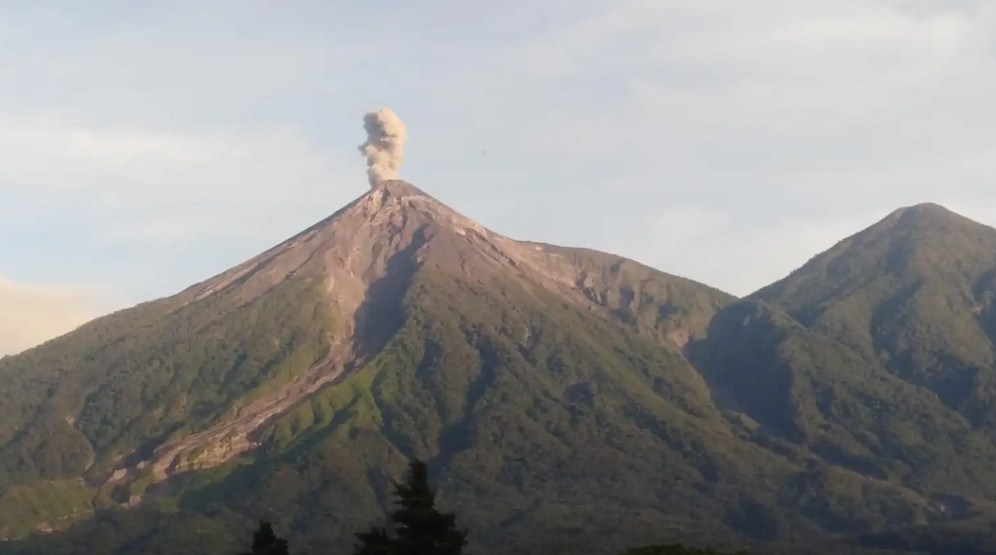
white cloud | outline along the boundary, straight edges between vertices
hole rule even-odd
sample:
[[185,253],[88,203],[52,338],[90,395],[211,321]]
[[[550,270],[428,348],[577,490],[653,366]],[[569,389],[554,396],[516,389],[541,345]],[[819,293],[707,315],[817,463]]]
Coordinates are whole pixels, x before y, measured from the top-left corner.
[[[598,199],[584,215],[573,204],[569,214],[602,223],[597,235],[572,241],[600,246],[743,295],[784,275],[818,252],[901,206],[928,201],[966,208],[965,215],[985,214],[977,207],[996,206],[996,113],[991,100],[996,94],[996,62],[991,55],[996,3],[841,0],[836,2],[623,0],[561,21],[553,29],[505,51],[509,67],[520,61],[531,78],[560,84],[545,92],[555,100],[522,118],[521,143],[553,164],[616,165],[613,172],[590,171],[573,186]],[[594,89],[611,96],[612,101],[597,101]],[[643,227],[627,224],[627,217],[648,221]]]
[[[768,135],[775,131],[826,133],[827,129],[846,129],[869,118],[876,121],[891,120],[906,107],[947,86],[949,80],[966,80],[991,63],[979,52],[973,50],[973,40],[982,26],[977,20],[958,12],[915,14],[869,2],[844,2],[830,9],[827,4],[799,3],[773,18],[776,8],[759,9],[752,3],[733,27],[723,24],[719,18],[658,48],[657,61],[673,67],[695,67],[700,74],[711,75],[713,80],[635,77],[631,83],[638,98],[668,113],[677,124],[746,128]],[[987,79],[983,87],[992,88],[994,79]]]
[[[178,276],[141,289],[165,294],[309,225],[364,191],[363,164],[352,146],[363,137],[358,114],[383,104],[396,109],[413,131],[406,176],[445,202],[454,202],[510,236],[614,249],[660,267],[742,293],[775,278],[845,234],[900,205],[953,198],[969,206],[996,206],[996,109],[996,64],[991,56],[996,4],[966,0],[935,2],[900,0],[713,0],[513,1],[480,17],[479,9],[447,4],[401,7],[375,19],[381,31],[373,41],[365,25],[376,9],[318,4],[276,14],[261,6],[220,2],[211,9],[216,18],[189,18],[190,7],[130,11],[129,25],[107,26],[112,17],[92,17],[87,24],[61,27],[47,15],[28,21],[2,18],[0,112],[0,232],[20,231],[39,248],[70,251],[70,241],[90,241],[78,264],[125,288],[153,276]],[[508,202],[507,209],[473,207],[498,194]],[[75,217],[72,238],[49,230]],[[735,274],[746,260],[753,274]],[[661,224],[655,212],[671,206]]]
[[203,6],[185,6],[180,1],[165,9],[138,7],[131,14],[109,13],[102,17],[87,9],[73,15],[73,9],[30,20],[12,8],[3,8],[4,21],[0,23],[0,59],[5,69],[0,102],[21,113],[43,111],[57,105],[59,112],[92,123],[100,122],[117,124],[133,122],[158,126],[204,124],[223,114],[238,112],[245,116],[275,100],[298,94],[329,93],[314,76],[345,70],[361,62],[348,54],[348,44],[314,40],[305,33],[281,32],[272,24],[263,32],[246,32],[235,19],[260,16],[252,6],[240,5],[231,13],[204,17]]
[[[540,149],[555,146],[560,152],[580,144],[627,150],[629,136],[679,135],[707,149],[718,147],[725,150],[731,141],[748,140],[757,143],[839,139],[859,131],[886,141],[909,131],[922,135],[930,131],[958,135],[951,116],[981,108],[984,119],[991,119],[988,100],[996,90],[996,77],[986,44],[996,21],[996,7],[968,11],[947,1],[931,11],[911,9],[910,5],[878,1],[798,2],[781,0],[692,2],[656,1],[621,1],[593,14],[566,18],[556,27],[504,52],[503,71],[518,67],[535,79],[563,83],[544,115],[546,129],[591,130],[559,134],[556,144],[532,128],[523,134]],[[626,87],[630,96],[581,110],[567,99],[583,97],[586,90],[580,83],[600,81],[599,88]]]
[[0,355],[16,353],[73,330],[80,325],[114,308],[114,300],[106,293],[55,286],[21,283],[0,277]]
[[831,247],[841,240],[873,224],[888,214],[889,210],[871,210],[842,217],[807,218],[787,216],[774,221],[759,221],[748,216],[735,219],[723,212],[702,208],[691,207],[668,209],[643,224],[640,240],[617,245],[615,251],[672,274],[684,276],[739,296],[747,295],[787,275],[817,254]]
[[341,154],[325,151],[295,132],[287,130],[257,130],[239,133],[170,133],[124,128],[98,129],[72,125],[50,118],[32,120],[0,118],[0,191],[44,200],[51,205],[71,205],[101,221],[97,234],[106,238],[160,242],[190,240],[206,236],[259,237],[287,225],[287,213],[316,204],[314,197],[319,193],[330,210],[362,191],[362,163],[351,159],[352,172],[342,172]]
[[[918,198],[909,201],[858,210],[845,214],[827,214],[817,217],[784,214],[774,219],[745,216],[733,217],[727,211],[690,206],[667,209],[642,224],[638,240],[616,245],[615,251],[657,268],[702,282],[739,296],[747,295],[786,276],[812,258],[844,239],[878,222],[895,209],[919,203]],[[944,196],[935,202],[955,212],[988,226],[996,226],[996,202],[985,202],[963,197]]]

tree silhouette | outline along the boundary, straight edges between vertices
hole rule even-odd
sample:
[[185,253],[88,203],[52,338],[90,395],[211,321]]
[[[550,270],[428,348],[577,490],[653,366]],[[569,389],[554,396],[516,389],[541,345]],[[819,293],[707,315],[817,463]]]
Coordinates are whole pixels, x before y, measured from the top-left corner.
[[455,525],[456,516],[451,513],[441,513],[435,507],[435,493],[429,484],[427,467],[423,461],[414,458],[409,464],[408,476],[404,483],[395,483],[395,504],[398,508],[390,514],[396,537],[391,538],[384,529],[374,527],[366,533],[357,534],[359,542],[355,547],[355,555],[461,555],[466,544],[467,530],[458,530]]
[[355,534],[360,541],[356,546],[354,551],[356,555],[390,555],[395,552],[394,543],[383,528],[374,527],[368,532]]
[[265,521],[261,521],[258,530],[254,533],[251,551],[239,555],[289,555],[288,541],[286,539],[278,538],[275,534],[270,523]]

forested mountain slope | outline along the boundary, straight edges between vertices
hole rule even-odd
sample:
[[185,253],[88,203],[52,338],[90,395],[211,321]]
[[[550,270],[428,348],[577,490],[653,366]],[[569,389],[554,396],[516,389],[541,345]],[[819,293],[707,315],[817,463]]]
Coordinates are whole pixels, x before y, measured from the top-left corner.
[[[13,553],[231,552],[257,518],[269,518],[314,552],[346,553],[354,533],[382,519],[390,483],[412,455],[426,459],[441,488],[441,500],[457,512],[480,553],[571,550],[602,553],[628,546],[674,540],[733,547],[754,543],[809,548],[815,541],[844,543],[909,526],[988,522],[996,487],[994,438],[976,412],[935,393],[935,382],[917,378],[863,345],[860,332],[842,330],[822,307],[875,289],[875,272],[830,286],[775,285],[746,300],[605,253],[509,240],[456,213],[408,183],[393,181],[371,191],[328,219],[238,267],[172,297],[107,316],[29,352],[0,361],[0,530],[15,540],[0,548]],[[903,316],[928,330],[947,322],[920,311]],[[920,231],[946,238],[962,228],[930,221]],[[895,282],[920,284],[910,262],[897,266]],[[900,241],[906,228],[889,227],[878,242]],[[65,529],[69,530],[23,539],[30,530]],[[863,254],[879,243],[853,243]],[[972,324],[985,330],[984,309]],[[920,249],[925,240],[914,234],[909,243]]]
[[845,240],[815,258],[787,278],[757,292],[751,297],[782,307],[804,325],[843,342],[868,361],[882,365],[902,379],[935,392],[945,405],[961,413],[974,424],[990,429],[996,421],[991,403],[996,389],[993,340],[996,335],[996,231],[937,206],[928,204],[900,209],[872,227]]

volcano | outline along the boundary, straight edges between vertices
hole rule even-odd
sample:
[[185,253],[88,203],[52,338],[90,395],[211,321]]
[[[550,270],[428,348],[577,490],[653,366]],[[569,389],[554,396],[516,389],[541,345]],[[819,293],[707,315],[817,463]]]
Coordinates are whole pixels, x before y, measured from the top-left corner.
[[801,551],[811,546],[855,552],[887,531],[921,526],[976,525],[995,515],[996,475],[990,468],[996,445],[987,416],[993,360],[989,321],[996,231],[938,209],[923,207],[895,215],[823,254],[790,277],[745,299],[607,253],[513,240],[480,226],[409,183],[392,179],[377,186],[328,218],[238,266],[174,295],[111,314],[27,352],[0,360],[0,529],[7,539],[0,553],[222,552],[236,550],[257,519],[266,518],[309,551],[348,552],[355,532],[382,522],[392,486],[410,456],[427,460],[443,504],[455,510],[474,548],[486,553],[563,550],[606,554],[627,546],[680,540],[719,547],[770,544]]

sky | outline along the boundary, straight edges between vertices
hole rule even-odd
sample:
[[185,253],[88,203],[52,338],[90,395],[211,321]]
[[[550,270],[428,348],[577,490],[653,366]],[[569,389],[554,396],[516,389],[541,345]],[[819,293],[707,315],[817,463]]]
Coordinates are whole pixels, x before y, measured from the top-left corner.
[[902,206],[933,200],[990,226],[996,218],[996,2],[965,0],[517,0],[490,3],[438,0],[372,2],[215,0],[0,2],[0,354],[16,352],[72,329],[97,315],[174,293],[226,269],[293,235],[368,190],[360,152],[363,112],[389,106],[407,123],[409,140],[401,176],[473,219],[509,237],[606,250],[743,296],[783,276],[817,253]]

